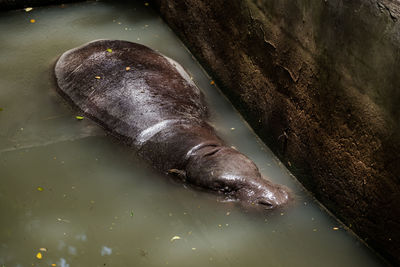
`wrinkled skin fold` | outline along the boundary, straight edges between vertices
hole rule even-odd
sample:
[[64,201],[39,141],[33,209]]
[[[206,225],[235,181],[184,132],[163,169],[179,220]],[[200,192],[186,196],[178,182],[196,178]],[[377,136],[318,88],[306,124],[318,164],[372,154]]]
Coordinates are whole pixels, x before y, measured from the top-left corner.
[[129,145],[135,148],[139,155],[148,161],[160,171],[176,174],[187,183],[209,190],[226,194],[230,198],[236,199],[248,204],[257,205],[270,209],[284,205],[291,199],[291,195],[285,187],[274,184],[262,177],[257,167],[249,158],[237,151],[224,145],[223,141],[217,136],[214,130],[206,121],[208,117],[207,107],[202,92],[198,89],[189,76],[178,63],[145,46],[131,42],[114,40],[98,40],[65,52],[58,60],[55,67],[55,74],[59,93],[107,130]]

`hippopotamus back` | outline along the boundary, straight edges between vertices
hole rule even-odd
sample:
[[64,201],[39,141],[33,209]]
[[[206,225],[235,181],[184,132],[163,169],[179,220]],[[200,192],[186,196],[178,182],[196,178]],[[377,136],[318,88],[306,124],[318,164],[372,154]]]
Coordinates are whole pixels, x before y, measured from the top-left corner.
[[145,130],[167,121],[175,122],[184,119],[189,119],[199,122],[205,119],[207,115],[207,110],[202,92],[198,89],[188,75],[178,63],[145,46],[125,41],[99,40],[68,51],[59,58],[55,68],[56,79],[60,89],[73,103],[106,128],[132,141],[137,140],[141,132]]

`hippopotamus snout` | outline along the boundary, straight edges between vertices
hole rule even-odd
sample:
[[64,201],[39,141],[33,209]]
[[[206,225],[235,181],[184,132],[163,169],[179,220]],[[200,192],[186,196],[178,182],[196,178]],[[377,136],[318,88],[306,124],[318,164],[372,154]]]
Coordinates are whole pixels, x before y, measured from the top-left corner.
[[282,206],[286,204],[291,201],[292,197],[289,189],[284,186],[272,183],[264,178],[255,179],[251,185],[248,185],[242,189],[240,191],[238,198],[252,205],[259,205],[266,209],[271,209]]
[[186,171],[188,181],[203,187],[223,193],[246,204],[263,206],[263,208],[270,209],[282,206],[291,201],[291,192],[284,186],[275,184],[262,177],[256,165],[251,160],[241,153],[234,149],[224,146],[209,145],[202,147],[190,156]]

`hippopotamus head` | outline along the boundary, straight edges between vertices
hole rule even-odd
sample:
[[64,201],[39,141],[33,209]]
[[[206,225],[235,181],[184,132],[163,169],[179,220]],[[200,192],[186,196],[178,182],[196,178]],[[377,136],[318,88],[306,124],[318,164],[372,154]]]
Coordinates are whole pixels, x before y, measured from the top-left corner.
[[218,191],[223,193],[230,197],[251,205],[261,205],[268,209],[279,207],[287,203],[291,200],[291,195],[288,189],[281,185],[274,184],[262,177],[256,165],[247,157],[236,150],[228,147],[216,145],[205,145],[190,155],[186,169],[186,180],[199,186],[207,188],[214,191]]

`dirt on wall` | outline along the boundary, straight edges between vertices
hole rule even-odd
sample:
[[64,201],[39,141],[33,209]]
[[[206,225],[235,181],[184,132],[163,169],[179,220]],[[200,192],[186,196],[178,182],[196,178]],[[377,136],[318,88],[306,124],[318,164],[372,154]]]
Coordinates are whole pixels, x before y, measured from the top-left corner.
[[297,177],[319,200],[369,244],[394,263],[400,263],[400,35],[400,4],[396,1],[358,0],[352,1],[334,0],[316,1],[284,0],[276,1],[260,0],[216,1],[196,0],[176,0],[166,1],[156,0],[152,2],[167,22],[208,70],[226,94],[261,138],[266,142]]

